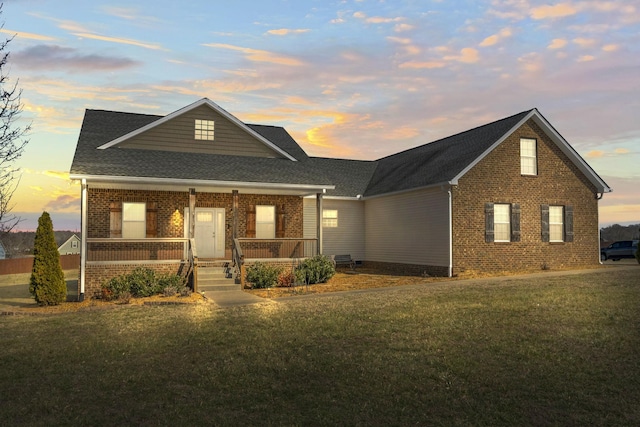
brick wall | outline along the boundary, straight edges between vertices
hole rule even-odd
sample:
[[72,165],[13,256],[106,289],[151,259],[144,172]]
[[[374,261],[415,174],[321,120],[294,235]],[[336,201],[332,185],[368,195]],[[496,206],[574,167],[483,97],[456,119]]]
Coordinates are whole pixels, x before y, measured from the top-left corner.
[[[109,237],[109,206],[111,202],[157,202],[158,237],[184,237],[184,208],[189,206],[189,192],[153,191],[102,189],[89,188],[88,193],[88,238]],[[298,238],[303,237],[303,199],[297,196],[269,195],[239,194],[238,230],[239,237],[246,237],[246,213],[249,205],[284,205],[285,211],[285,237]],[[226,247],[229,251],[232,246],[232,228],[233,222],[232,193],[205,193],[196,193],[196,207],[224,208],[226,213]]]
[[[104,189],[97,189],[89,187],[87,203],[88,227],[87,234],[89,238],[104,238],[110,235],[110,211],[109,207],[111,202],[157,202],[158,238],[184,237],[184,209],[189,203],[189,192]],[[249,205],[273,205],[284,206],[285,216],[285,238],[303,238],[303,198],[296,196],[239,194],[238,232],[240,237],[246,236],[246,213]],[[85,295],[90,298],[99,295],[102,284],[111,278],[129,272],[142,264],[110,264],[88,264],[85,276]],[[196,207],[225,208],[225,237],[226,257],[231,258],[233,214],[231,193],[203,193],[196,193]],[[174,273],[178,271],[179,265],[152,263],[144,266],[163,272]]]
[[141,263],[133,264],[87,264],[85,272],[85,298],[93,298],[100,297],[102,285],[112,278],[120,275],[127,274],[139,267],[150,268],[160,273],[171,274],[180,274],[181,263],[151,263],[147,264]]
[[[598,210],[595,188],[587,179],[533,121],[529,121],[515,132],[460,179],[458,185],[452,189],[453,217],[453,255],[454,273],[466,270],[499,271],[516,270],[533,270],[545,267],[558,268],[591,265],[599,262],[598,245]],[[521,242],[485,243],[485,205],[489,203],[519,203],[521,208]],[[562,243],[542,243],[540,204],[574,206],[574,241]],[[537,138],[538,176],[521,176],[520,171],[520,138]]]

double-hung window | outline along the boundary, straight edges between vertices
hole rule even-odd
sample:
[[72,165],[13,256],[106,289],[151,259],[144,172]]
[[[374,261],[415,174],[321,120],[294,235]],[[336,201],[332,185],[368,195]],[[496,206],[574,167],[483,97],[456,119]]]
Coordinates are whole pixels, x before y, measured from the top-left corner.
[[573,226],[573,207],[569,205],[562,206],[560,205],[541,205],[541,236],[543,242],[573,242],[574,237]]
[[136,203],[128,202],[124,202],[122,205],[122,237],[131,239],[146,238],[146,207],[145,203],[134,202]]
[[323,209],[322,218],[322,226],[326,228],[334,228],[338,227],[338,210],[332,209]]
[[564,214],[562,206],[549,206],[549,234],[550,242],[564,242],[564,227],[563,218]]
[[520,138],[520,149],[521,171],[521,175],[537,175],[537,145],[535,139],[527,138]]
[[511,241],[510,207],[510,204],[494,204],[494,242],[507,242]]
[[271,239],[275,238],[275,206],[259,205],[256,208],[256,238],[263,239]]
[[508,204],[503,204],[485,203],[485,240],[487,243],[498,242],[519,242],[521,234],[520,229],[520,205],[516,203]]

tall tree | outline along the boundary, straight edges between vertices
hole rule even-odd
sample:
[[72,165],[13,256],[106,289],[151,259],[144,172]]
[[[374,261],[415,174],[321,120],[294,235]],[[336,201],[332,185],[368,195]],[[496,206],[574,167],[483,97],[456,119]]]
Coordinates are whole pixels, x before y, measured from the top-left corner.
[[[20,218],[11,213],[13,206],[11,200],[19,182],[18,169],[15,165],[15,161],[21,156],[28,141],[25,137],[30,129],[30,125],[18,126],[16,123],[22,111],[21,96],[22,92],[18,87],[18,79],[13,84],[8,75],[7,69],[10,53],[7,48],[13,37],[0,41],[0,234],[10,231],[18,224]],[[2,12],[2,3],[0,3],[0,15]]]
[[59,254],[54,236],[53,225],[50,217],[47,212],[43,212],[38,221],[38,225],[34,242],[34,258],[29,290],[39,305],[58,305],[66,300],[66,284],[61,266]]

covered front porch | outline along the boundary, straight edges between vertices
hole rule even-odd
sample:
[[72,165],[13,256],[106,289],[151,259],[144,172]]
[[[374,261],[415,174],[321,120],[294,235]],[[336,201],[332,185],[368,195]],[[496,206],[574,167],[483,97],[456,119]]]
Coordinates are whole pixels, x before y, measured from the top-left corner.
[[[103,281],[142,265],[159,271],[176,273],[188,278],[194,289],[198,291],[198,270],[206,260],[227,261],[233,268],[234,277],[241,279],[242,264],[256,260],[285,263],[322,253],[322,228],[321,224],[323,195],[332,186],[302,186],[290,185],[242,186],[200,185],[186,188],[175,184],[150,183],[145,185],[130,182],[112,183],[94,182],[82,179],[82,227],[83,236],[79,287],[79,295],[95,296]],[[316,197],[315,234],[314,238],[305,238],[304,223],[303,197]],[[133,204],[144,204],[144,236],[131,237],[131,227],[127,216]]]

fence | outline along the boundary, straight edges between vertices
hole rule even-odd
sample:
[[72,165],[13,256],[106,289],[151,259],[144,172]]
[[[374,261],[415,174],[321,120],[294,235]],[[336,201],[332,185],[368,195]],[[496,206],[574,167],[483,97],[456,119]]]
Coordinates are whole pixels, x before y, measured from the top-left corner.
[[[31,273],[33,264],[33,257],[26,257],[22,258],[16,258],[0,260],[0,275],[27,273]],[[63,270],[79,269],[80,261],[80,254],[74,254],[72,255],[61,255],[60,259]]]

